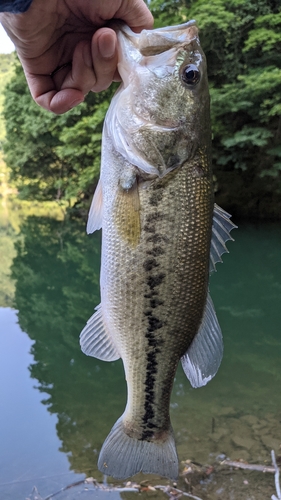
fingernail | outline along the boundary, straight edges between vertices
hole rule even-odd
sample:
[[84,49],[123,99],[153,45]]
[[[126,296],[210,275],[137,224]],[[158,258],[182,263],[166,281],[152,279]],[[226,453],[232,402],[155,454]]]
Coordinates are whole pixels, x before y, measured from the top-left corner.
[[116,47],[116,42],[114,38],[110,37],[107,36],[106,39],[99,39],[98,43],[101,56],[105,58],[111,58],[115,55]]

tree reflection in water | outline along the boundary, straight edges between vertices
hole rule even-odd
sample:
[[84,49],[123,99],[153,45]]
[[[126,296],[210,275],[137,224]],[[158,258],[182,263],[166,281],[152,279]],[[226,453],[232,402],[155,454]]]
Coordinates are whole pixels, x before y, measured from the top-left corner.
[[[80,332],[99,300],[100,235],[86,236],[83,223],[75,221],[66,222],[30,217],[22,227],[22,235],[17,244],[17,254],[13,266],[13,277],[16,281],[15,306],[19,311],[20,326],[35,342],[33,346],[34,364],[30,367],[31,377],[39,381],[39,390],[49,395],[44,402],[51,413],[56,413],[58,418],[57,433],[62,443],[61,450],[67,454],[73,470],[91,475],[101,481],[101,476],[96,467],[98,452],[111,427],[124,410],[126,397],[122,362],[105,363],[81,354],[78,338]],[[224,264],[218,267],[218,274],[211,278],[211,291],[223,333],[225,349],[223,361],[218,374],[210,384],[197,391],[192,390],[181,369],[177,373],[172,396],[171,416],[176,436],[180,460],[193,457],[199,462],[207,463],[211,454],[216,456],[223,452],[231,458],[237,457],[236,442],[241,442],[252,436],[253,448],[239,450],[239,457],[256,463],[267,459],[270,453],[264,443],[277,443],[276,454],[279,448],[280,422],[280,320],[281,282],[280,267],[280,225],[241,225],[235,236],[235,244],[231,244],[230,255],[224,257]],[[256,434],[252,425],[253,421],[261,422]]]
[[125,383],[121,362],[107,363],[86,357],[80,350],[79,341],[79,333],[99,301],[100,234],[96,233],[93,237],[86,236],[84,224],[76,221],[63,222],[46,218],[28,217],[21,230],[22,237],[17,243],[17,254],[12,265],[12,276],[16,281],[15,307],[19,312],[19,324],[34,342],[32,349],[34,363],[29,367],[31,376],[39,382],[38,389],[49,396],[41,402],[46,405],[50,413],[56,413],[58,418],[57,433],[63,444],[61,450],[67,454],[73,471],[99,476],[96,468],[97,454],[108,431],[115,419],[123,410],[125,402]]

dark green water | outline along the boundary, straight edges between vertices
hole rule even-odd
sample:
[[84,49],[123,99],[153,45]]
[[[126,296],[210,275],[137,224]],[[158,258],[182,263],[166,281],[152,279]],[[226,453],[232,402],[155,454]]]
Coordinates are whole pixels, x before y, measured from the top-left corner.
[[[78,340],[80,332],[99,300],[99,283],[100,235],[86,236],[80,223],[63,223],[55,220],[30,217],[22,226],[21,237],[17,239],[16,252],[12,267],[12,277],[15,282],[15,294],[12,307],[0,307],[0,375],[1,379],[0,452],[0,499],[24,500],[30,493],[33,485],[37,486],[43,498],[61,487],[87,475],[103,480],[96,466],[98,452],[112,425],[124,410],[126,399],[126,386],[121,362],[106,363],[84,356],[80,351]],[[225,352],[221,367],[215,379],[205,387],[194,391],[180,368],[177,373],[171,404],[171,417],[176,437],[180,460],[191,459],[201,463],[211,463],[219,453],[233,458],[259,462],[269,461],[271,448],[280,454],[281,436],[281,237],[280,224],[253,225],[239,224],[239,230],[232,232],[236,242],[227,244],[231,254],[224,256],[224,265],[217,265],[218,271],[211,279],[211,291],[224,337]],[[0,296],[5,298],[5,290],[0,290]],[[7,233],[8,229],[2,228],[2,234]],[[8,286],[6,279],[1,288]]]

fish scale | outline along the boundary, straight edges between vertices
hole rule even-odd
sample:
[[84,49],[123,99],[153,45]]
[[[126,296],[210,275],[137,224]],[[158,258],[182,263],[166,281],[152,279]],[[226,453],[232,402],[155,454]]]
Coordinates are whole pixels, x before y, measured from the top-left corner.
[[[129,429],[128,434],[133,437],[146,436],[151,437],[158,433],[162,434],[170,429],[169,412],[169,400],[178,360],[184,354],[198,329],[206,299],[208,279],[209,255],[212,219],[213,193],[211,177],[208,172],[203,176],[191,176],[190,172],[199,161],[195,158],[193,162],[187,163],[163,179],[154,181],[150,186],[139,186],[141,225],[141,234],[139,243],[135,249],[118,234],[118,223],[114,209],[115,197],[110,193],[112,208],[107,202],[105,193],[105,203],[108,211],[103,228],[103,243],[110,242],[110,250],[106,251],[106,268],[108,265],[108,295],[105,300],[108,323],[116,325],[115,341],[120,347],[128,385],[128,404],[124,418],[124,426]],[[157,266],[147,269],[147,262],[151,261],[149,253],[161,248],[161,254],[155,259]],[[156,298],[164,303],[151,310],[151,300]],[[149,402],[149,411],[153,413],[153,418],[144,418],[148,413],[147,406]],[[152,389],[147,382],[148,377],[153,380]],[[152,330],[151,335],[147,336],[148,329]],[[155,428],[146,426],[153,423]],[[163,391],[168,397],[162,397]],[[171,214],[171,203],[174,209]]]
[[108,361],[122,358],[127,384],[127,403],[124,413],[112,428],[101,449],[98,465],[101,471],[117,478],[126,478],[140,471],[159,474],[175,479],[178,473],[178,459],[169,415],[170,397],[176,370],[180,360],[187,376],[194,387],[205,385],[217,372],[222,356],[222,337],[208,289],[209,272],[221,258],[229,232],[234,226],[229,220],[230,215],[214,205],[211,162],[211,140],[209,98],[205,59],[199,43],[196,24],[192,21],[183,25],[134,34],[127,26],[122,25],[117,28],[119,48],[119,70],[123,82],[113,99],[107,114],[103,130],[101,176],[89,213],[88,232],[102,228],[101,302],[80,335],[81,346],[84,353]]

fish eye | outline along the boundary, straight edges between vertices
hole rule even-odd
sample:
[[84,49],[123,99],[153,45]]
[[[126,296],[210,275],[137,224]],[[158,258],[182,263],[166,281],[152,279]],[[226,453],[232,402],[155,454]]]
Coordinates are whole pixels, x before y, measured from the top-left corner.
[[200,73],[197,67],[193,64],[189,64],[183,69],[182,74],[181,76],[184,83],[191,86],[194,86],[198,84],[200,80]]

